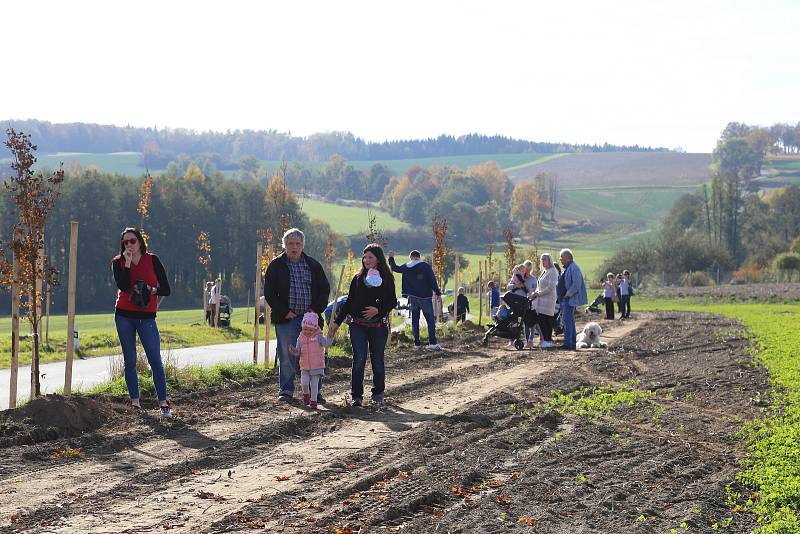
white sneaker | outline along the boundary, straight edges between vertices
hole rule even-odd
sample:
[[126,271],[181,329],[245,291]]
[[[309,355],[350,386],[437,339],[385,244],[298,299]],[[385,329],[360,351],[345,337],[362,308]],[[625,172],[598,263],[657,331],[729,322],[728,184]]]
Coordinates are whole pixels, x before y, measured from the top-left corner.
[[415,351],[419,351],[423,349],[424,348],[423,345],[419,344],[421,345],[414,345],[414,349]]
[[438,344],[429,344],[427,347],[428,349],[436,351],[442,351],[443,349],[440,344],[436,343]]

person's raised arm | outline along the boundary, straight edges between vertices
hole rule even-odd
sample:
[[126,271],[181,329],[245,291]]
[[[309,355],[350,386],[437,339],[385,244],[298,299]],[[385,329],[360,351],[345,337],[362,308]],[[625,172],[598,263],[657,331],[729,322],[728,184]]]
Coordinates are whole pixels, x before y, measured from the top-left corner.
[[126,291],[130,288],[130,275],[131,269],[123,266],[124,258],[112,261],[112,269],[115,282],[119,290]]

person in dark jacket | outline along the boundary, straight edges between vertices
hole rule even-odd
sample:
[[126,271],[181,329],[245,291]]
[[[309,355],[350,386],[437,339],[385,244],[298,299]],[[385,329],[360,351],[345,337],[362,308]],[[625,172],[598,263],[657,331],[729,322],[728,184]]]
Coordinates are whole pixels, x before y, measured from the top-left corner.
[[115,282],[118,289],[115,307],[115,324],[123,353],[124,375],[132,406],[136,409],[141,409],[140,396],[136,366],[136,335],[138,335],[152,371],[153,379],[162,415],[166,417],[173,417],[168,399],[165,373],[160,352],[160,336],[155,319],[158,305],[157,296],[170,296],[171,290],[164,267],[156,255],[148,252],[141,231],[135,228],[128,227],[123,230],[120,239],[120,253],[112,259],[112,270]]
[[[330,285],[321,264],[303,252],[305,236],[301,230],[293,228],[285,232],[282,239],[284,252],[269,263],[264,280],[264,296],[271,309],[271,322],[275,325],[276,339],[276,351],[279,370],[279,400],[288,401],[292,399],[294,393],[297,358],[290,354],[288,345],[294,345],[301,330],[303,314],[312,311],[320,315],[320,324],[324,323],[321,315],[326,308],[330,291]],[[320,393],[316,402],[323,405],[325,401]],[[320,392],[322,388],[322,381],[320,381]]]
[[385,373],[384,354],[389,332],[389,314],[397,305],[394,277],[386,261],[382,247],[377,244],[370,244],[364,249],[362,259],[362,268],[351,282],[346,302],[337,310],[337,314],[330,326],[329,338],[334,336],[339,327],[349,314],[351,320],[349,331],[353,352],[351,387],[352,406],[361,406],[363,401],[363,384],[366,361],[369,354],[373,375],[372,401],[379,405],[383,403],[385,387]]
[[436,339],[436,318],[434,312],[433,295],[441,296],[441,292],[430,264],[421,260],[419,251],[413,249],[409,255],[409,262],[402,265],[397,265],[394,259],[394,252],[389,252],[389,264],[392,271],[402,274],[402,295],[407,297],[411,311],[412,325],[412,332],[415,348],[421,348],[419,329],[420,311],[424,316],[427,324],[429,344],[428,348],[435,350],[442,350]]
[[[457,311],[456,312],[456,323],[465,321],[467,315],[470,311],[468,298],[465,293],[465,287],[458,287],[458,294],[456,298]],[[450,308],[454,305],[452,303],[449,308]]]

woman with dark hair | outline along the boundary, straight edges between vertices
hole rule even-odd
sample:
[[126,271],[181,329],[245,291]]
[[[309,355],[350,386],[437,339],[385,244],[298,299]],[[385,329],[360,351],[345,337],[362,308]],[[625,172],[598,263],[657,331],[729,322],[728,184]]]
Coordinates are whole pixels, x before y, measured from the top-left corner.
[[162,415],[166,417],[173,417],[167,396],[166,379],[160,352],[160,336],[155,320],[158,303],[156,296],[170,296],[170,286],[163,266],[158,257],[148,251],[140,230],[128,227],[121,234],[120,253],[112,259],[112,268],[115,281],[118,288],[115,309],[115,322],[123,354],[125,379],[132,405],[136,409],[141,409],[136,362],[136,335],[138,335],[150,365]]
[[353,353],[351,388],[352,406],[362,406],[364,371],[368,354],[371,362],[373,374],[372,401],[379,405],[383,403],[385,384],[385,375],[384,354],[389,332],[389,314],[397,304],[394,279],[381,246],[377,244],[370,244],[364,249],[362,257],[362,268],[351,282],[346,302],[337,311],[337,315],[330,326],[329,337],[334,336],[339,327],[348,315],[352,318],[349,329]]

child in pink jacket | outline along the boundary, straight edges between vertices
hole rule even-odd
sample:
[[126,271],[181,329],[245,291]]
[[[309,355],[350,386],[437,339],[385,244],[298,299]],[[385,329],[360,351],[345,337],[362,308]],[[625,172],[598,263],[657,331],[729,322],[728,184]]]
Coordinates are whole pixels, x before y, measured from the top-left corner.
[[317,314],[313,312],[308,312],[303,315],[301,330],[294,347],[288,347],[291,354],[300,357],[301,383],[305,405],[313,409],[317,408],[318,389],[320,377],[324,375],[325,361],[325,349],[332,344],[333,339],[323,336],[320,328]]

